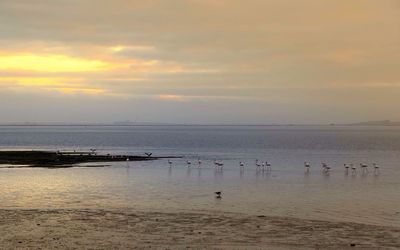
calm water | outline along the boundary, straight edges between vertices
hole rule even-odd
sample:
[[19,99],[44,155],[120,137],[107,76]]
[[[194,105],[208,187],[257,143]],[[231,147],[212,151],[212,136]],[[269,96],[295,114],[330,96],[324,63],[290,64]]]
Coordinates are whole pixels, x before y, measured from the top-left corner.
[[[156,155],[176,155],[184,158],[174,160],[170,169],[166,160],[147,162],[114,163],[105,168],[34,169],[24,168],[18,169],[0,168],[0,208],[108,208],[117,209],[124,208],[166,210],[213,210],[319,219],[340,220],[400,226],[400,127],[312,127],[282,126],[232,127],[210,126],[139,126],[135,127],[0,127],[0,149],[81,149],[96,148],[103,152],[138,154],[151,151]],[[344,175],[343,163],[375,163],[381,165],[381,173],[364,175]],[[272,173],[266,174],[256,172],[255,159],[272,162]],[[333,168],[329,176],[323,175],[320,166],[321,162],[326,162]],[[225,163],[223,172],[215,172],[213,164],[214,158]],[[311,162],[312,167],[309,175],[304,174],[303,161]],[[212,192],[223,190],[223,200],[216,200]],[[246,162],[245,171],[240,174],[238,161]],[[197,159],[202,159],[203,165],[198,169]],[[186,160],[192,161],[192,168],[187,168]]]

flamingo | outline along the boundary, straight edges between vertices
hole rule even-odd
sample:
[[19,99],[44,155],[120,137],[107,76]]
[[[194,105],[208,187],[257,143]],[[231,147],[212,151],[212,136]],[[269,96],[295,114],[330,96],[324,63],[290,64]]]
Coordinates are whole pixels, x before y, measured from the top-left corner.
[[261,167],[262,171],[265,171],[266,169],[266,164],[263,162],[262,161]]
[[262,165],[258,163],[258,160],[256,160],[256,165],[255,163],[256,167],[257,172],[260,168],[261,166]]
[[355,175],[357,172],[357,170],[355,166],[351,163],[350,166],[352,170],[352,175]]
[[217,167],[218,165],[218,163],[216,159],[214,161],[214,166]]
[[379,174],[379,166],[375,163],[373,163],[374,171],[375,175]]
[[306,169],[306,173],[309,173],[310,168],[310,164],[308,162],[304,162],[304,166]]
[[349,171],[349,165],[348,164],[344,164],[345,172],[346,175],[348,175]]
[[368,169],[368,165],[363,163],[360,163],[360,168],[361,166],[362,172],[363,174],[367,174],[369,172]]
[[222,170],[224,165],[222,162],[218,162],[217,165],[218,166],[220,170]]
[[267,171],[271,171],[272,169],[272,167],[270,163],[268,162],[266,162],[266,169]]
[[244,170],[244,163],[243,162],[239,162],[240,170],[242,173]]
[[329,174],[330,169],[331,169],[326,163],[322,163],[322,169],[323,173],[328,174]]

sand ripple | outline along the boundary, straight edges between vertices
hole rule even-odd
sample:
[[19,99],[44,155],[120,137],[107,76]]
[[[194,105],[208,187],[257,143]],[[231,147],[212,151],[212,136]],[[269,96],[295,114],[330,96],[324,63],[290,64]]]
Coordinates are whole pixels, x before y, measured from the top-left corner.
[[145,248],[158,249],[181,249],[185,248],[196,249],[284,249],[400,249],[400,228],[342,222],[331,222],[280,217],[258,216],[230,213],[200,212],[157,212],[122,210],[117,211],[101,210],[68,209],[48,210],[4,210],[0,211],[0,249],[24,249],[28,248],[41,249],[141,249]]

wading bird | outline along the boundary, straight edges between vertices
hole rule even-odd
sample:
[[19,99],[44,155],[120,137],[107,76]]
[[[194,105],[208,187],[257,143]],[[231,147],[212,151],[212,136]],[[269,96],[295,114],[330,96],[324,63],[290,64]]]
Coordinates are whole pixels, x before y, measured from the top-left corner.
[[375,163],[373,163],[374,170],[374,174],[376,175],[379,174],[379,166]]
[[357,169],[351,162],[350,166],[352,171],[352,175],[356,175],[357,171]]
[[310,169],[310,163],[306,162],[304,162],[304,166],[306,170],[304,171],[307,173],[309,173]]
[[348,175],[349,173],[349,165],[345,163],[344,166],[345,170],[345,174]]
[[362,170],[362,174],[367,174],[369,172],[368,169],[368,165],[363,163],[360,163],[360,166]]

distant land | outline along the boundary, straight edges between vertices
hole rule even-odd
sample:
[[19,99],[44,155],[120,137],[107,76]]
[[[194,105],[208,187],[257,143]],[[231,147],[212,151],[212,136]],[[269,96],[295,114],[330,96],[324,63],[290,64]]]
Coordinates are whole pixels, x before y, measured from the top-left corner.
[[357,126],[400,126],[400,122],[395,122],[388,120],[382,120],[378,121],[370,121],[355,123],[350,124],[348,125]]
[[354,123],[337,123],[315,124],[287,123],[281,123],[283,124],[275,123],[270,123],[260,124],[254,123],[244,124],[211,123],[207,124],[199,123],[198,124],[192,123],[166,123],[144,122],[135,122],[127,120],[125,121],[121,121],[98,123],[65,123],[43,122],[27,122],[5,123],[0,122],[0,126],[400,126],[400,122],[396,122],[388,120],[367,121]]

